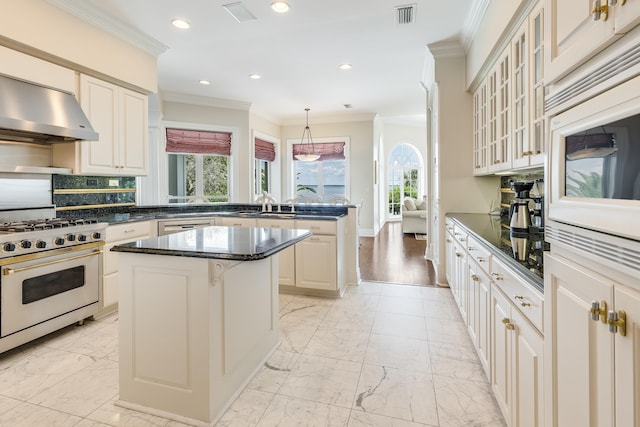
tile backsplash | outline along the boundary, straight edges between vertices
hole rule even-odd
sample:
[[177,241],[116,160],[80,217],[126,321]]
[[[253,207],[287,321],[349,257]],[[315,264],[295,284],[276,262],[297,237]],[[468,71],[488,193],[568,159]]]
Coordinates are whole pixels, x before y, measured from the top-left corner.
[[61,211],[87,209],[116,206],[134,206],[136,201],[136,177],[130,177],[79,176],[74,175],[53,175],[52,183],[53,193],[53,202],[56,206],[56,210]]

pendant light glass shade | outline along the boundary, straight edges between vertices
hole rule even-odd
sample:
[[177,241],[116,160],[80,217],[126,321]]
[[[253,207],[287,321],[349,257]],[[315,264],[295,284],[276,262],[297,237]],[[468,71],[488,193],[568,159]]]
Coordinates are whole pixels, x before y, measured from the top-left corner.
[[308,113],[310,109],[306,107],[306,125],[303,131],[301,139],[299,154],[295,154],[295,158],[300,161],[310,162],[318,160],[320,157],[320,155],[315,153],[314,146],[309,125],[308,124]]

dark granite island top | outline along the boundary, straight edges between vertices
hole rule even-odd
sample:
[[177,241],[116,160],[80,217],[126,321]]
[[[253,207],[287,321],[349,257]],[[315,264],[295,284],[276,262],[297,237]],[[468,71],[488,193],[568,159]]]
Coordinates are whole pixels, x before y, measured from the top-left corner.
[[260,260],[268,257],[312,235],[309,230],[288,229],[212,226],[118,245],[113,247],[111,251],[160,255],[244,261]]

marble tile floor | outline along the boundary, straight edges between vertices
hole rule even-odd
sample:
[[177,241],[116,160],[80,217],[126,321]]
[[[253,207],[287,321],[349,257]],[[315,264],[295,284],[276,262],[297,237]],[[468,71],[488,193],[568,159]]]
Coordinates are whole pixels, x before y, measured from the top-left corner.
[[[364,282],[359,286],[349,288],[342,299],[335,300],[282,294],[280,299],[281,345],[217,423],[217,427],[284,426],[410,427],[429,426],[506,426],[502,417],[449,290],[444,288]],[[67,426],[90,427],[123,426],[139,427],[150,426],[185,427],[181,423],[114,406],[118,396],[118,323],[117,314],[85,323],[82,327],[72,326],[0,355],[0,426]]]

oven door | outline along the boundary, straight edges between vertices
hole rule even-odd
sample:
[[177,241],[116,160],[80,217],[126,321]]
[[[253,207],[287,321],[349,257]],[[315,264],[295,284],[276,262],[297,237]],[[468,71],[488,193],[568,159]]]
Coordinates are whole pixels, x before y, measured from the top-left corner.
[[83,245],[17,257],[3,263],[0,279],[0,336],[3,337],[89,305],[98,304],[102,271],[102,247],[105,242],[96,242]]

